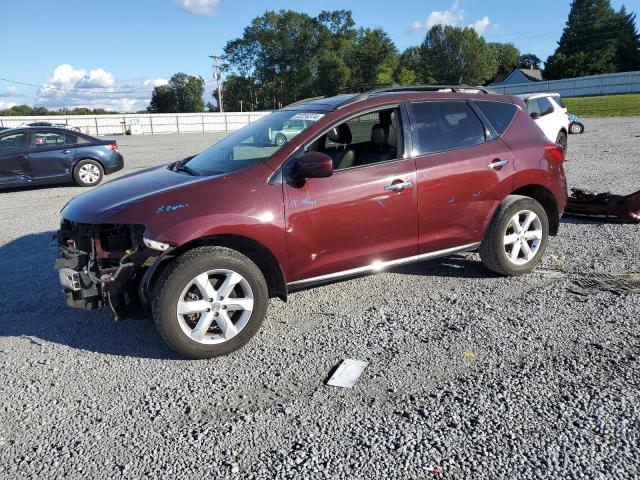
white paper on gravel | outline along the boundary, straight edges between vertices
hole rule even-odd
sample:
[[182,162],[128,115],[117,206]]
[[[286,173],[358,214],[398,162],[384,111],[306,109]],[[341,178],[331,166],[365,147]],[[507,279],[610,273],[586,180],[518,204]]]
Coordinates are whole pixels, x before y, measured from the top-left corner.
[[345,359],[339,366],[328,381],[327,385],[345,388],[351,388],[360,377],[364,369],[368,366],[368,362],[351,359]]

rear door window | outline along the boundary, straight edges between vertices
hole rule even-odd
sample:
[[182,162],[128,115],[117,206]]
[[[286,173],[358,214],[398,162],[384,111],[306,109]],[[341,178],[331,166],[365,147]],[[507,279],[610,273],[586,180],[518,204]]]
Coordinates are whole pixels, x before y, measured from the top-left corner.
[[65,144],[65,135],[61,133],[55,132],[39,131],[35,131],[32,135],[32,147],[37,149],[42,148],[61,146]]
[[430,102],[416,103],[412,105],[415,119],[415,129],[418,138],[417,149],[419,154],[427,154],[467,147],[484,143],[486,139],[484,126],[478,117],[467,103],[463,101],[434,101]]
[[503,134],[511,123],[517,111],[517,107],[513,104],[509,103],[494,102],[486,101],[476,101],[475,104],[479,109],[487,118],[499,136]]

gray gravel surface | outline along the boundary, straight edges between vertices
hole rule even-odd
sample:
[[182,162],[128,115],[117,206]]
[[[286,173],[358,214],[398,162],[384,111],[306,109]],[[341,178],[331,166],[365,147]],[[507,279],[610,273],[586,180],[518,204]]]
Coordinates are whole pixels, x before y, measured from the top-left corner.
[[[637,478],[640,461],[640,296],[605,293],[582,297],[567,291],[573,279],[590,272],[640,272],[640,227],[565,219],[538,272],[519,278],[501,278],[484,271],[476,254],[465,254],[293,294],[287,304],[273,299],[263,329],[247,347],[228,357],[207,361],[183,361],[167,350],[147,319],[128,319],[115,324],[107,314],[67,309],[52,266],[55,252],[48,247],[63,204],[83,190],[72,185],[0,193],[0,357],[2,376],[0,419],[0,478],[436,478],[430,467],[441,467],[448,478]],[[625,193],[640,189],[640,118],[585,119],[586,134],[570,137],[567,171],[571,185]],[[186,157],[214,141],[210,134],[118,138],[129,170]],[[352,390],[324,386],[328,374],[344,358],[364,359],[371,363]]]

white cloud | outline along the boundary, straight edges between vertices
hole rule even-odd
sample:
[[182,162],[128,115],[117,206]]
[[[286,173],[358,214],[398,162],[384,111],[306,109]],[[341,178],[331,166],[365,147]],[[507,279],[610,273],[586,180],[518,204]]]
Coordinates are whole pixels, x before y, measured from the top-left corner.
[[[414,21],[410,29],[411,33],[420,34],[429,30],[435,25],[454,26],[460,26],[466,17],[466,12],[459,8],[459,0],[455,0],[450,9],[441,11],[432,11],[424,21]],[[485,16],[481,19],[468,26],[474,29],[480,34],[484,33],[490,25],[490,20],[488,16]]]
[[10,102],[0,100],[0,110],[5,110],[17,105],[15,102]]
[[78,69],[68,64],[63,64],[55,68],[49,79],[37,93],[34,104],[52,109],[81,107],[98,108],[125,112],[143,110],[149,103],[153,87],[168,82],[162,79],[137,78],[118,84],[114,75],[103,68],[97,68],[92,70]]
[[490,20],[488,16],[484,16],[482,19],[478,20],[471,25],[468,25],[472,28],[478,33],[481,34],[485,32],[488,28],[490,24]]
[[220,0],[176,0],[176,2],[181,9],[188,13],[196,15],[211,15],[214,9],[218,4]]
[[156,79],[147,79],[143,82],[143,86],[153,88],[157,86],[167,85],[168,84],[168,80],[160,78]]

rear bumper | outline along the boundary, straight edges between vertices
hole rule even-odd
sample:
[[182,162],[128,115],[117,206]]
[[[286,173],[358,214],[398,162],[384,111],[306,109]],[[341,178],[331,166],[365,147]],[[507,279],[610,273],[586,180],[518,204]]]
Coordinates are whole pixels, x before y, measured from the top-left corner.
[[122,155],[118,152],[114,152],[114,154],[104,166],[105,174],[111,174],[123,169],[124,165],[124,160]]

